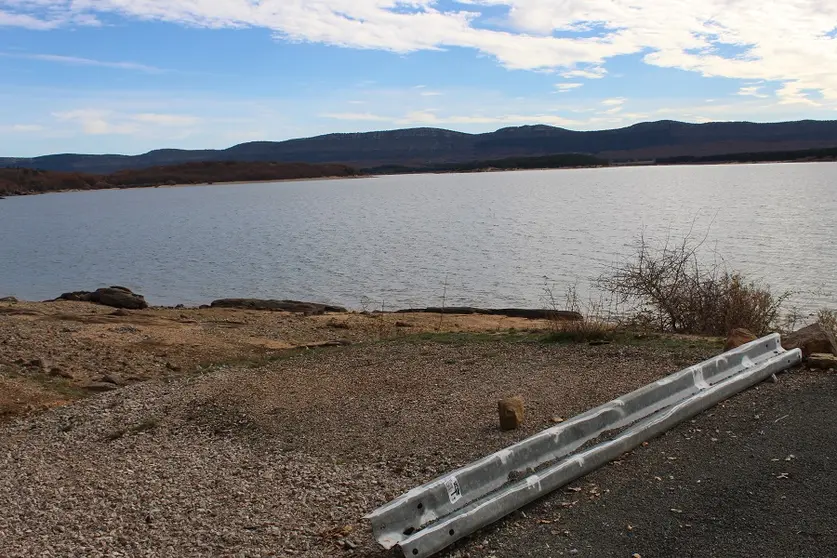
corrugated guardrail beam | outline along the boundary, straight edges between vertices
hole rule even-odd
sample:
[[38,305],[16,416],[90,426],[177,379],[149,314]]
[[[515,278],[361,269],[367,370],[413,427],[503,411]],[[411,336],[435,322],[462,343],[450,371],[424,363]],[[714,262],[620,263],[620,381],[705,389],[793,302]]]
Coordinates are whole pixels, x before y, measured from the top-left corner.
[[[780,371],[799,363],[802,359],[800,350],[784,351],[778,335],[771,335],[667,377],[594,409],[411,491],[367,516],[378,542],[387,549],[399,545],[406,556],[423,558],[431,555],[467,535],[547,493],[595,469],[677,424]],[[574,455],[581,446],[607,432],[625,429],[616,438]],[[548,467],[513,483],[508,482],[511,474],[531,471],[550,463]]]

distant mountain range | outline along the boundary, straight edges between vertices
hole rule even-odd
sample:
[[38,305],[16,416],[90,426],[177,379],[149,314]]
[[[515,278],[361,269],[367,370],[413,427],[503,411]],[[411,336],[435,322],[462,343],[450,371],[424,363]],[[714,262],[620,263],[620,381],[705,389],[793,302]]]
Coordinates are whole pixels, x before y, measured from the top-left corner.
[[417,167],[516,157],[533,157],[566,153],[587,154],[613,161],[645,160],[688,156],[699,157],[736,153],[772,152],[837,147],[837,121],[805,121],[773,123],[726,122],[698,124],[669,121],[641,123],[626,128],[598,131],[575,131],[543,125],[504,128],[492,133],[470,134],[435,128],[420,128],[362,133],[336,134],[278,142],[249,142],[223,150],[157,150],[137,156],[64,154],[27,158],[0,158],[0,167],[20,167],[47,170],[105,174],[127,169],[137,169],[194,162],[236,161],[241,162],[266,162],[340,163],[363,169],[395,165]]

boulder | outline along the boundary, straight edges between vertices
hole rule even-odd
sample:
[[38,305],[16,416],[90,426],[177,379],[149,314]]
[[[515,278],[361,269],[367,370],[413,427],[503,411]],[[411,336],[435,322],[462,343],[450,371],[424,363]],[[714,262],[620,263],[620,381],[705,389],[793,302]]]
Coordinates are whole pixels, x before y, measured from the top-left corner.
[[790,350],[798,348],[802,350],[803,358],[807,358],[813,354],[818,353],[837,355],[837,342],[832,334],[818,322],[782,337],[782,345],[785,349]]
[[99,289],[90,295],[91,302],[97,303],[103,305],[123,309],[144,309],[149,307],[143,296],[134,293],[123,287],[111,287]]
[[0,302],[15,303],[19,302],[17,301],[19,300],[14,297],[11,296],[7,297],[0,298]]
[[516,396],[504,399],[498,402],[498,410],[500,426],[501,430],[508,431],[517,429],[522,423],[524,419],[524,402],[521,396]]
[[814,353],[809,356],[807,360],[807,365],[811,368],[826,370],[833,369],[837,369],[837,358],[834,354],[818,353]]
[[759,338],[749,330],[743,328],[739,328],[733,330],[729,335],[724,348],[724,352],[729,351],[756,340]]
[[93,292],[79,291],[61,294],[56,300],[90,302],[122,309],[144,309],[149,307],[143,296],[134,293],[126,288],[118,286],[113,286],[108,288],[100,288]]
[[302,313],[312,315],[319,315],[329,312],[346,313],[347,309],[341,307],[316,303],[304,302],[289,300],[249,299],[219,299],[211,303],[211,307],[216,308],[230,308],[254,310],[280,311],[298,313]]

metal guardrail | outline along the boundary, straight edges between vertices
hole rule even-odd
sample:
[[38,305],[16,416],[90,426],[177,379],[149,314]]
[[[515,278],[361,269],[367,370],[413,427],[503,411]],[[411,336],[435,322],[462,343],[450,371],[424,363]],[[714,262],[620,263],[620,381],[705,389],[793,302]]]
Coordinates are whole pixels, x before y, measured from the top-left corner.
[[[773,334],[676,373],[589,411],[408,492],[367,516],[377,541],[387,549],[399,546],[407,558],[425,558],[544,495],[590,472],[687,419],[801,361],[803,356],[798,349],[786,351],[781,347],[779,334]],[[606,433],[619,431],[614,438],[578,453],[574,453],[587,443]]]

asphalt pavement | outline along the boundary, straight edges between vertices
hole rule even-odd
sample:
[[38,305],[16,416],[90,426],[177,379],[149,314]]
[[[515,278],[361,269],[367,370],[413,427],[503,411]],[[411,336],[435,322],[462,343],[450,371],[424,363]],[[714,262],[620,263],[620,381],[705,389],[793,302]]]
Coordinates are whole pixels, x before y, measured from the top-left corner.
[[837,557],[837,373],[799,369],[781,374],[778,384],[768,382],[734,397],[564,489],[549,496],[473,536],[444,554],[451,557],[545,557],[554,556],[648,558],[681,557]]

